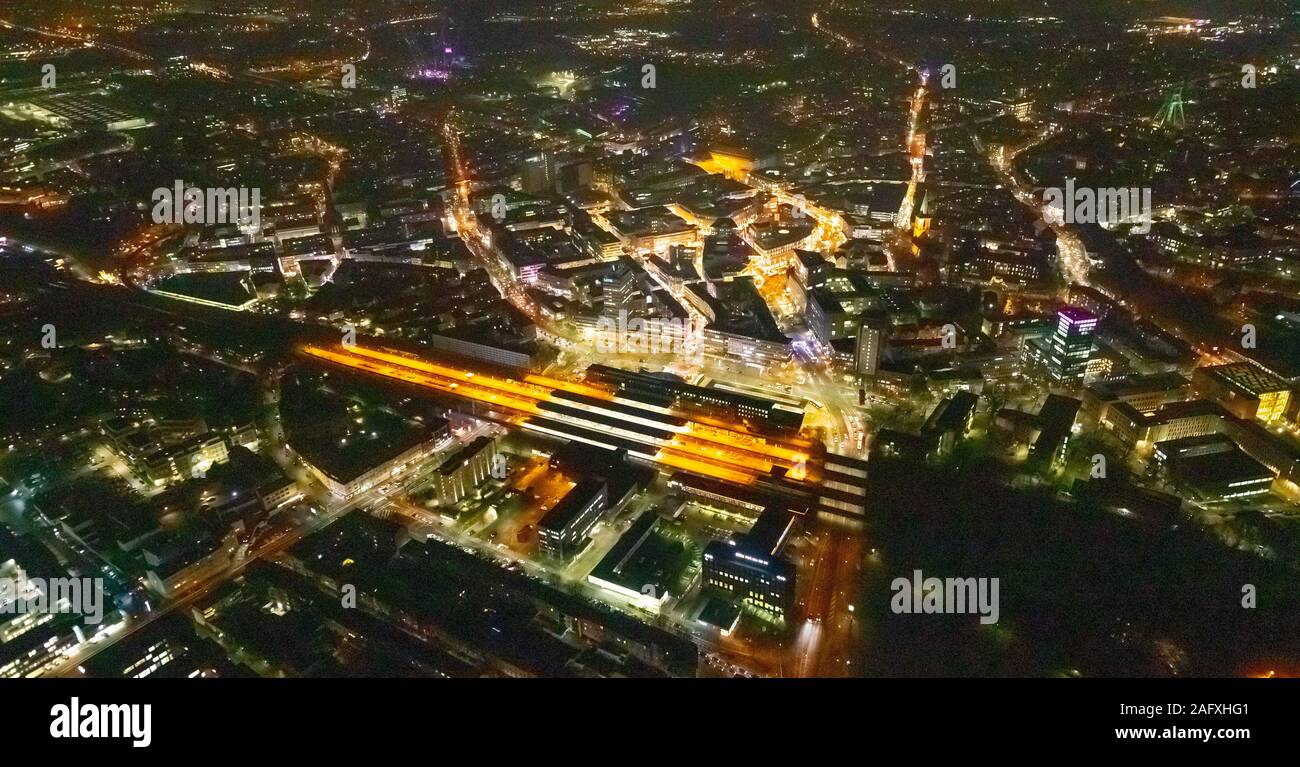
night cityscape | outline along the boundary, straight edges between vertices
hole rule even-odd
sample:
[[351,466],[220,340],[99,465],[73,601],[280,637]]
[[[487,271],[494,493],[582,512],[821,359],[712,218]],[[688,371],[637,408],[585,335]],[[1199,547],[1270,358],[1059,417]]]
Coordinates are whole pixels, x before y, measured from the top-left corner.
[[0,6],[0,678],[519,678],[1300,677],[1300,6],[1289,0],[8,0]]

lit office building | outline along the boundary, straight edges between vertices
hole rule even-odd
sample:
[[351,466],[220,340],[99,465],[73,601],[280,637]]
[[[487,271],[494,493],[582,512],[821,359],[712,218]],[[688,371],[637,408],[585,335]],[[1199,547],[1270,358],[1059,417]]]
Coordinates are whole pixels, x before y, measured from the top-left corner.
[[1271,424],[1284,419],[1290,404],[1291,392],[1286,382],[1250,362],[1241,362],[1200,368],[1193,372],[1192,389],[1195,397],[1217,401],[1239,418]]
[[528,158],[522,164],[520,169],[521,187],[524,192],[530,194],[549,194],[555,192],[557,172],[556,164],[553,156],[544,152]]
[[1068,306],[1058,311],[1056,330],[1050,338],[1047,357],[1047,369],[1053,381],[1066,384],[1083,384],[1093,348],[1096,328],[1098,321],[1097,316],[1081,308]]
[[767,506],[748,532],[726,541],[711,541],[704,550],[702,579],[706,587],[732,595],[750,606],[779,617],[788,615],[794,599],[795,566],[780,554],[793,535],[799,515],[780,505]]
[[549,557],[559,560],[567,560],[582,550],[588,542],[588,535],[608,505],[608,489],[605,481],[594,477],[582,480],[545,514],[538,525],[539,542],[542,552]]
[[434,474],[433,480],[439,503],[444,506],[455,504],[471,493],[490,476],[494,460],[498,453],[495,440],[490,437],[483,436],[477,438],[445,461]]
[[[618,318],[622,312],[627,316],[644,316],[645,297],[640,292],[636,273],[630,268],[618,264],[604,273],[601,278],[602,296],[602,314],[607,317]],[[642,298],[639,306],[635,299]]]
[[856,359],[856,369],[859,374],[868,377],[873,377],[878,373],[883,341],[883,330],[865,324],[859,329]]

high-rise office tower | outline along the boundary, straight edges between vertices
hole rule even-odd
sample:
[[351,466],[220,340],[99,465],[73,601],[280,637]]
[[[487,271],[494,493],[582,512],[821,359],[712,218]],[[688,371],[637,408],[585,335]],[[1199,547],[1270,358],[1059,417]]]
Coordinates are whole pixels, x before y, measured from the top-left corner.
[[1082,385],[1092,352],[1098,319],[1093,313],[1078,307],[1067,306],[1058,311],[1056,328],[1050,339],[1048,358],[1048,371],[1053,381],[1065,384]]
[[522,191],[529,194],[542,195],[547,195],[555,192],[557,181],[557,171],[554,157],[548,153],[544,152],[528,158],[523,163],[520,170]]

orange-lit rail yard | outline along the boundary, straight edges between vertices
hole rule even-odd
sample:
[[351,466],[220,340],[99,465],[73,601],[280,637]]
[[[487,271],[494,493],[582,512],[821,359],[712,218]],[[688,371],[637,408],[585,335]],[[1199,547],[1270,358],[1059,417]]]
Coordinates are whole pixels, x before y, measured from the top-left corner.
[[[726,481],[748,484],[777,470],[789,480],[812,487],[821,481],[816,449],[747,433],[741,428],[730,429],[677,416],[657,420],[650,406],[635,402],[623,402],[609,389],[580,382],[558,380],[539,375],[528,375],[521,380],[446,365],[391,350],[339,345],[331,348],[309,344],[301,349],[306,355],[330,363],[412,384],[475,403],[504,423],[565,439],[584,438],[564,429],[551,428],[551,422],[566,425],[594,434],[615,434],[624,443],[635,442],[640,450],[628,449],[631,454],[670,469],[687,471]],[[640,418],[618,410],[601,408],[601,403],[633,405],[650,417]],[[582,402],[555,396],[557,392],[584,396]],[[623,422],[625,429],[611,423],[614,419]],[[562,412],[547,408],[559,406]]]

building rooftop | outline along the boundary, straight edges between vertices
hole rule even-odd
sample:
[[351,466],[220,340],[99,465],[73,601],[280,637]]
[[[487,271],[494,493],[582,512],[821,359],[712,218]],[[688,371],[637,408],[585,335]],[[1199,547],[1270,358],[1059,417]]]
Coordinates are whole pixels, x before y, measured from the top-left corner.
[[1048,456],[1054,454],[1070,435],[1080,408],[1082,404],[1080,400],[1060,395],[1049,394],[1038,414],[1038,421],[1040,432],[1032,447],[1033,454],[1037,456]]
[[715,315],[715,319],[708,324],[707,329],[773,343],[787,344],[790,340],[781,331],[766,302],[754,284],[753,277],[743,276],[725,280],[690,285],[688,289],[708,305]]
[[766,507],[749,530],[741,536],[737,536],[737,546],[763,556],[777,556],[788,542],[799,517],[784,505],[776,504]]
[[492,444],[493,438],[486,436],[480,436],[459,450],[443,462],[439,467],[438,472],[443,475],[449,475],[465,465],[479,453]]
[[1188,381],[1181,375],[1171,372],[1165,372],[1147,375],[1133,375],[1092,384],[1087,388],[1103,400],[1110,401],[1128,396],[1174,390],[1187,385]]
[[1201,368],[1197,371],[1208,376],[1239,393],[1256,398],[1264,394],[1285,390],[1289,388],[1286,382],[1250,362],[1241,362]]
[[767,508],[776,500],[773,494],[749,487],[686,472],[677,472],[670,477],[670,485],[675,485],[685,490],[714,495],[724,498],[737,505],[759,508]]
[[750,230],[754,243],[763,251],[770,251],[802,241],[814,232],[812,224],[802,223],[800,224],[757,224],[751,225]]
[[690,554],[684,543],[657,532],[658,515],[651,511],[642,514],[614,545],[591,573],[590,577],[616,585],[635,593],[645,593],[645,586],[653,587],[653,596],[662,597],[675,592],[679,575],[687,565]]
[[979,396],[967,391],[959,391],[951,398],[943,400],[930,415],[922,429],[922,433],[942,433],[964,429],[978,402]]
[[1267,480],[1271,482],[1275,475],[1272,471],[1243,452],[1235,448],[1231,450],[1207,454],[1189,455],[1174,460],[1171,465],[1173,471],[1179,479],[1196,488],[1211,488],[1217,485],[1241,486]]
[[1094,313],[1080,307],[1070,306],[1066,306],[1059,310],[1058,314],[1073,323],[1082,323],[1090,320],[1094,321],[1098,319]]
[[537,525],[541,529],[559,532],[565,528],[584,510],[594,497],[606,491],[607,485],[603,479],[590,477],[582,480],[576,485],[548,511],[544,515]]

